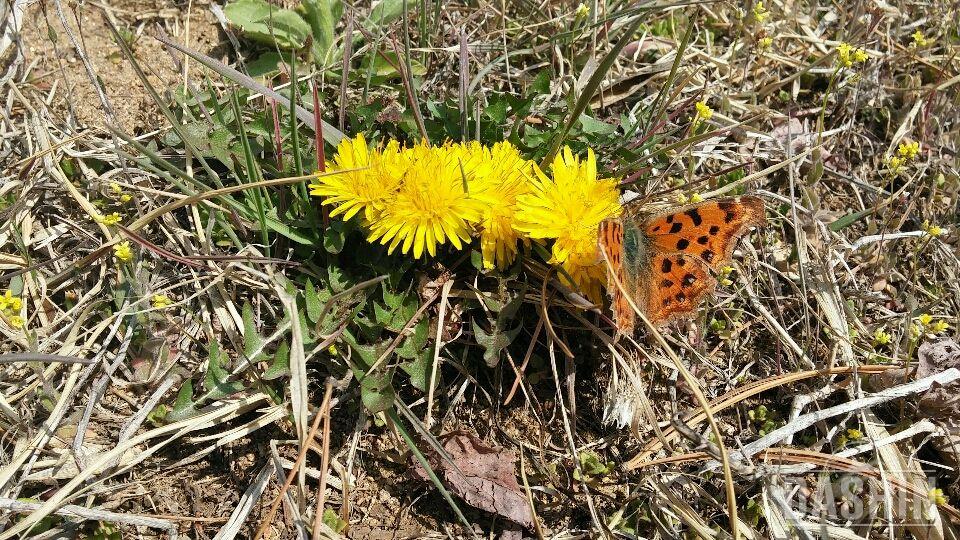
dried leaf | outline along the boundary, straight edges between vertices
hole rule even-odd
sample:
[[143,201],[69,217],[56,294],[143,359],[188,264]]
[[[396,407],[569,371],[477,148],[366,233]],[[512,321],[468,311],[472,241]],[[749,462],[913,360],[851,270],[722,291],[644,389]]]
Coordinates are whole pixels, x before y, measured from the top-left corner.
[[[488,446],[476,436],[466,431],[454,431],[441,438],[443,448],[449,455],[452,461],[445,460],[433,452],[428,452],[427,456],[431,466],[449,490],[474,507],[493,513],[528,528],[533,526],[532,515],[524,492],[517,482],[515,471],[517,457],[514,452]],[[429,478],[425,469],[413,459],[412,466],[414,474],[425,480]]]

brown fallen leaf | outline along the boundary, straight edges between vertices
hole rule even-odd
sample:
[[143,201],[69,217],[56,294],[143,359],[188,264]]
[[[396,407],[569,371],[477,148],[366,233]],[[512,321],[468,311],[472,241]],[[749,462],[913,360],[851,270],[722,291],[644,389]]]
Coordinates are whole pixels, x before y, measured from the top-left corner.
[[[425,454],[433,470],[450,491],[472,506],[498,515],[524,527],[533,528],[533,520],[525,493],[517,482],[515,470],[517,458],[515,452],[489,446],[473,434],[465,431],[455,431],[440,437],[442,447],[449,455],[450,461],[443,459],[435,452],[428,450]],[[424,480],[429,480],[428,474],[415,457],[411,457],[412,470],[415,475]]]

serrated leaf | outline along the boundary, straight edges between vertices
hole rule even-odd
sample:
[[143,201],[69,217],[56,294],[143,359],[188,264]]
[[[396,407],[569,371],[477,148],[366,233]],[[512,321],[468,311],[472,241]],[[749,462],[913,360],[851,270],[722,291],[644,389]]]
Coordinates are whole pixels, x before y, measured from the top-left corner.
[[525,287],[517,295],[504,304],[486,298],[484,302],[490,310],[497,313],[495,319],[491,321],[492,327],[490,331],[486,331],[473,319],[472,324],[476,340],[484,349],[484,360],[488,366],[493,367],[499,362],[500,353],[514,340],[521,328],[520,324],[511,329],[507,329],[522,304],[526,289]]
[[266,380],[274,380],[282,377],[286,377],[290,375],[289,358],[289,344],[285,341],[280,343],[274,355],[274,359],[266,371],[262,374],[262,378]]
[[382,412],[392,407],[396,396],[395,392],[391,383],[394,370],[390,369],[383,372],[371,373],[360,378],[361,399],[365,407],[372,413]]
[[388,287],[384,286],[382,295],[384,304],[374,303],[374,316],[376,323],[393,332],[400,332],[409,320],[415,315],[418,308],[418,304],[416,296],[412,293],[406,292],[399,294],[394,293],[388,290]]
[[421,391],[426,391],[429,383],[428,379],[432,370],[434,356],[434,352],[432,348],[424,348],[419,352],[417,357],[410,361],[400,364],[400,367],[409,377],[411,385]]
[[243,384],[240,381],[228,382],[229,374],[222,366],[223,356],[220,350],[218,342],[214,340],[210,347],[207,371],[204,378],[204,388],[206,391],[206,397],[214,400],[222,398],[244,390]]
[[[263,356],[262,346],[263,340],[257,331],[253,317],[253,312],[252,307],[249,302],[244,302],[242,309],[242,317],[244,332],[244,353],[249,361],[254,362]],[[260,349],[258,359],[253,357],[254,353]]]
[[334,221],[325,229],[323,237],[323,246],[326,252],[334,254],[340,253],[343,249],[346,240],[347,230],[345,223],[341,221]]
[[412,360],[418,357],[421,350],[427,345],[429,330],[429,320],[425,319],[421,319],[413,328],[413,333],[407,336],[400,345],[395,350],[396,354],[402,358]]

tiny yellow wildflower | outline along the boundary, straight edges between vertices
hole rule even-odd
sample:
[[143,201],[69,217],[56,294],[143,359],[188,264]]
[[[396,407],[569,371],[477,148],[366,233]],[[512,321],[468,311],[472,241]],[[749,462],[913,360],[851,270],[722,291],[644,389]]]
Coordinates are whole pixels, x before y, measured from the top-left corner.
[[579,19],[586,18],[589,14],[590,10],[584,3],[580,3],[577,8],[575,13],[575,17]]
[[698,193],[693,193],[690,197],[690,202],[693,203],[698,203],[703,201],[703,197]]
[[107,215],[101,216],[98,219],[99,222],[109,226],[115,225],[120,222],[122,218],[119,213],[115,212]]
[[929,236],[933,237],[937,237],[943,234],[944,232],[943,228],[937,225],[931,224],[928,222],[924,222],[922,228]]
[[906,162],[905,158],[897,156],[888,156],[885,161],[889,170],[892,174],[896,174],[900,172]]
[[127,262],[131,260],[133,256],[133,253],[129,241],[123,241],[113,246],[114,255],[119,261],[123,262]]
[[687,195],[681,192],[678,192],[675,198],[678,204],[684,205],[689,203],[690,199]]
[[119,199],[121,203],[127,203],[131,201],[133,197],[129,194],[122,194]]
[[762,38],[758,40],[758,48],[763,51],[770,49],[772,45],[773,41],[772,37],[767,36]]
[[8,325],[13,328],[18,329],[23,327],[25,322],[21,316],[17,315],[13,315],[7,318]]
[[769,16],[769,11],[765,9],[765,7],[762,1],[758,1],[754,6],[752,11],[754,18],[756,22],[762,24]]
[[22,300],[18,297],[13,295],[12,291],[8,289],[3,295],[0,295],[0,311],[7,312],[11,314],[16,314],[21,310],[22,304]]
[[922,313],[917,319],[919,323],[925,327],[929,325],[933,320],[933,316],[928,313]]
[[928,497],[931,502],[937,505],[944,505],[948,502],[941,488],[931,488],[928,493]]
[[110,186],[111,192],[115,195],[120,195],[122,192],[122,188],[119,184],[115,182],[111,182]]
[[837,62],[842,67],[852,67],[854,63],[863,63],[869,58],[865,50],[861,48],[855,48],[847,42],[841,42],[837,47]]
[[910,327],[910,336],[912,340],[918,339],[923,333],[923,329],[920,324],[912,323]]
[[157,309],[161,309],[170,306],[173,302],[167,295],[163,294],[154,294],[151,299],[151,303],[153,307]]
[[848,439],[853,440],[858,440],[863,438],[863,433],[858,429],[854,428],[850,428],[846,430],[846,435]]
[[916,158],[920,150],[920,146],[919,142],[915,141],[907,141],[899,144],[898,149],[898,155],[908,160]]
[[730,278],[734,270],[733,266],[727,265],[719,270],[718,274],[719,274],[718,278],[719,283],[723,286],[729,286],[733,284],[733,282]]
[[950,329],[949,324],[942,320],[933,322],[928,328],[928,331],[933,334],[940,334]]
[[713,116],[713,111],[707,104],[705,100],[701,100],[703,101],[698,101],[695,105],[696,111],[695,122],[699,120],[708,120]]
[[924,47],[930,44],[932,42],[926,38],[925,38],[921,30],[917,29],[912,35],[912,45],[916,47]]
[[889,344],[892,340],[892,336],[882,328],[875,329],[873,336],[873,344],[876,346],[880,346]]

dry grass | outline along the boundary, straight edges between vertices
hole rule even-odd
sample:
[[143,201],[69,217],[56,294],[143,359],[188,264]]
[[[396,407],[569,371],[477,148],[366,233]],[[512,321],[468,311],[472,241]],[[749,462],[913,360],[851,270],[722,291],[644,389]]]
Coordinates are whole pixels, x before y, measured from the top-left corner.
[[[263,538],[320,537],[392,538],[516,534],[509,524],[412,478],[409,468],[447,432],[464,429],[519,456],[518,481],[535,509],[537,537],[956,538],[959,408],[949,398],[960,377],[956,356],[929,373],[902,369],[934,354],[928,346],[960,329],[958,142],[960,138],[960,11],[948,2],[768,2],[769,18],[759,22],[751,5],[594,2],[585,18],[568,2],[410,3],[410,21],[376,25],[365,2],[338,21],[338,42],[349,25],[357,38],[346,51],[352,62],[297,66],[299,76],[318,81],[327,140],[360,124],[382,135],[443,132],[434,102],[451,101],[455,128],[493,106],[498,92],[527,96],[542,72],[549,83],[514,126],[531,153],[542,159],[556,138],[535,139],[535,129],[597,147],[607,170],[619,173],[652,208],[676,204],[678,196],[752,192],[766,201],[769,225],[742,241],[730,280],[694,319],[641,337],[616,336],[606,315],[582,307],[533,259],[503,288],[526,291],[518,336],[490,368],[481,359],[471,320],[486,326],[501,283],[454,256],[401,274],[416,294],[416,314],[401,321],[390,348],[374,350],[375,367],[399,365],[395,351],[421,317],[428,322],[433,365],[424,391],[395,376],[396,394],[386,412],[370,413],[354,375],[361,325],[341,304],[394,281],[371,273],[327,302],[319,335],[300,325],[307,279],[327,283],[326,260],[285,235],[320,213],[270,221],[253,207],[282,192],[294,209],[302,180],[277,170],[241,178],[243,152],[232,167],[219,163],[180,127],[222,112],[192,108],[174,89],[230,95],[241,85],[161,46],[158,34],[231,65],[250,44],[220,30],[208,4],[134,3],[71,5],[55,0],[30,6],[5,52],[0,129],[0,291],[10,288],[23,299],[24,329],[0,322],[0,540],[30,533],[47,538],[123,532],[123,537]],[[800,512],[791,485],[817,478],[816,469],[874,486],[871,512],[848,519]],[[285,102],[252,95],[223,107],[251,119]],[[612,125],[647,122],[634,133],[584,132],[572,109]],[[389,51],[400,77],[369,77],[370,50]],[[304,95],[298,144],[308,158],[314,153],[310,95]],[[868,60],[838,72],[836,48],[841,41],[866,49]],[[919,155],[895,173],[887,159],[907,140],[921,143]],[[690,130],[692,105],[703,98],[716,110],[705,131]],[[129,59],[111,38],[102,13],[133,38]],[[129,240],[136,255],[128,265],[117,262],[112,248]],[[928,503],[922,512],[889,504],[903,494]],[[268,370],[279,347],[288,349],[288,370]],[[124,228],[94,219],[116,209]],[[249,152],[265,163],[275,158],[269,145]],[[351,236],[347,252],[369,249],[358,236]],[[155,294],[169,295],[174,304],[155,308]],[[915,30],[931,43],[912,45]],[[928,493],[933,478],[945,497]]]

